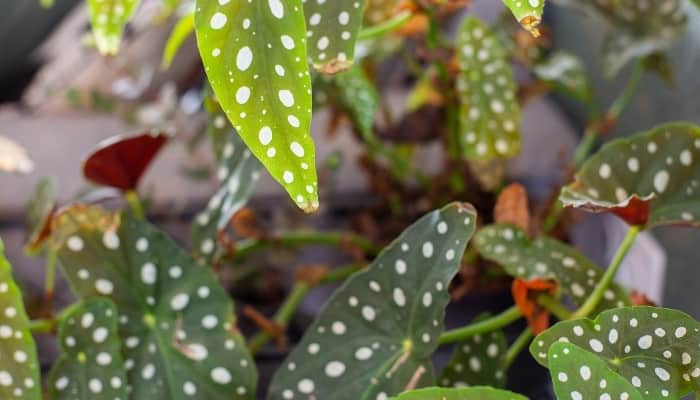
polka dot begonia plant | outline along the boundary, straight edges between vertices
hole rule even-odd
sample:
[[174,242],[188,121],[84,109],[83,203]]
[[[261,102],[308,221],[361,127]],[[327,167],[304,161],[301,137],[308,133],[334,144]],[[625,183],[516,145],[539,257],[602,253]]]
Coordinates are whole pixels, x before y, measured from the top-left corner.
[[539,36],[540,34],[538,27],[540,25],[545,4],[545,0],[503,0],[504,4],[511,10],[513,14],[523,27],[529,31],[535,36]]
[[87,0],[94,39],[99,52],[105,55],[113,55],[117,54],[119,50],[124,29],[127,23],[136,10],[139,4],[139,0]]

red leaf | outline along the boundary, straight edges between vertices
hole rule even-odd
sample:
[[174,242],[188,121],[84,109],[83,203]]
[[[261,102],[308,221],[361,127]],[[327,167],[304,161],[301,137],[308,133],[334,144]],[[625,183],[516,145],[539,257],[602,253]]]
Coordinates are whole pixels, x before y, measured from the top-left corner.
[[538,304],[537,298],[541,293],[555,294],[557,289],[557,285],[554,281],[538,279],[526,281],[526,280],[517,279],[513,281],[512,291],[515,302],[528,322],[529,325],[535,335],[539,334],[549,327],[549,312]]
[[641,199],[637,196],[633,196],[625,207],[620,207],[612,209],[612,212],[632,226],[645,226],[648,221],[650,213],[651,200],[647,200]]
[[97,184],[117,188],[123,191],[132,190],[136,188],[144,172],[169,138],[167,134],[160,132],[149,132],[134,136],[115,136],[100,143],[97,149],[83,162],[83,174],[89,180]]

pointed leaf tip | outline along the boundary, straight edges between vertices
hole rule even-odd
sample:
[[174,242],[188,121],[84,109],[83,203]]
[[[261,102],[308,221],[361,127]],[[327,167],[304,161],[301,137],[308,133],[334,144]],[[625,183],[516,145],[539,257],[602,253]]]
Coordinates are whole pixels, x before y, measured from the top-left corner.
[[545,4],[545,0],[503,0],[503,1],[523,27],[527,30],[534,36],[539,37],[540,33],[538,28],[541,22]]

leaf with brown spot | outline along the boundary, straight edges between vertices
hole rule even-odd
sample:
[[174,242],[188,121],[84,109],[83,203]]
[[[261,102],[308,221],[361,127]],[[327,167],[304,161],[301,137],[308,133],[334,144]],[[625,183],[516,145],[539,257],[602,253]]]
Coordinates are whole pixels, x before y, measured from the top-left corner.
[[509,224],[514,225],[526,232],[530,232],[530,215],[527,194],[525,187],[517,182],[509,185],[501,191],[494,207],[494,222],[498,224]]

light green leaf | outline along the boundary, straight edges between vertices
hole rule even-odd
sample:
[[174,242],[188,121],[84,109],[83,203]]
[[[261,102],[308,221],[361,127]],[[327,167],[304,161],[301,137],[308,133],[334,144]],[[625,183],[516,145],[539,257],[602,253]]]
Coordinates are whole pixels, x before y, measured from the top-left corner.
[[[506,337],[500,329],[484,334],[478,334],[470,337],[456,344],[450,361],[443,371],[438,381],[441,386],[448,387],[458,387],[482,385],[497,387],[505,387],[506,379],[504,368],[507,349]],[[478,322],[488,318],[490,314],[486,313],[475,318],[473,322]]]
[[126,373],[121,353],[121,344],[117,329],[117,311],[113,303],[106,299],[87,299],[72,306],[61,319],[59,329],[59,342],[63,353],[52,367],[49,380],[49,388],[52,400],[99,400],[128,399]]
[[126,213],[113,213],[94,206],[75,205],[55,217],[53,239],[61,265],[75,293],[81,297],[101,296],[110,298],[118,306],[120,335],[125,345],[124,350],[132,399],[176,400],[196,398],[217,399],[252,399],[256,390],[257,372],[243,340],[236,330],[232,304],[227,293],[218,283],[210,268],[203,268],[178,247],[172,240],[148,224]]
[[275,179],[281,183],[298,206],[308,212],[318,209],[317,180],[314,143],[310,135],[311,105],[311,86],[306,51],[306,32],[301,0],[283,1],[279,0],[259,1],[234,0],[226,2],[215,0],[198,0],[195,15],[195,26],[199,48],[210,83],[224,111],[248,147],[263,164]]
[[40,4],[45,8],[49,8],[53,7],[54,3],[55,0],[40,0]]
[[545,2],[545,0],[503,0],[503,1],[523,27],[532,33],[536,37],[541,36],[538,27],[541,23]]
[[139,0],[87,0],[92,28],[97,47],[100,53],[104,55],[114,55],[118,53],[123,32],[126,25],[138,7]]
[[606,362],[597,356],[574,345],[563,342],[557,342],[550,346],[548,354],[548,361],[555,391],[557,398],[561,400],[580,399],[612,399],[639,400],[643,398],[634,386],[624,378],[612,370]]
[[25,247],[25,252],[30,255],[36,255],[43,248],[44,242],[47,238],[48,232],[50,225],[50,219],[56,207],[56,184],[54,180],[50,178],[42,178],[37,184],[33,194],[26,208],[26,221],[27,229],[30,233],[29,239]]
[[473,17],[466,17],[457,38],[457,47],[459,66],[459,74],[457,78],[457,87],[461,104],[460,113],[461,133],[460,138],[465,158],[485,161],[497,158],[508,158],[517,155],[520,150],[520,109],[516,96],[516,86],[512,70],[505,50],[496,37],[484,23]]
[[554,89],[574,97],[582,101],[590,101],[592,94],[591,87],[582,61],[575,55],[564,51],[559,51],[550,55],[546,58],[535,65],[533,71],[537,78],[550,84]]
[[527,400],[526,397],[516,393],[489,387],[480,387],[471,387],[455,389],[433,388],[426,388],[403,393],[391,399],[395,400]]
[[316,70],[324,74],[334,74],[347,69],[353,64],[356,38],[362,24],[365,5],[365,0],[356,0],[354,1],[304,1],[304,13],[306,17],[308,31],[309,57]]
[[169,68],[182,45],[194,30],[194,11],[185,15],[177,22],[169,36],[165,46],[162,58],[162,68],[165,69]]
[[0,398],[7,399],[41,400],[41,385],[39,364],[38,364],[35,344],[29,328],[29,321],[22,300],[22,294],[12,276],[12,269],[4,254],[4,245],[0,240],[0,310],[2,317],[0,317]]
[[[553,279],[558,283],[562,292],[568,295],[576,305],[581,306],[593,291],[603,275],[603,270],[573,247],[555,239],[544,237],[530,240],[520,228],[508,225],[491,225],[481,229],[476,236],[474,242],[476,247],[482,256],[503,266],[507,273],[514,277],[526,280],[543,279]],[[618,284],[613,284],[605,293],[603,299],[597,309],[598,311],[630,305],[629,295]]]
[[458,270],[465,247],[473,232],[476,216],[474,209],[468,204],[454,203],[424,216],[405,231],[377,257],[367,270],[356,274],[336,291],[298,345],[277,372],[271,385],[269,399],[287,399],[291,396],[321,399],[348,400],[384,398],[401,392],[407,387],[420,387],[434,383],[430,356],[436,348],[443,329],[444,308],[449,301],[447,287]]
[[594,212],[614,212],[631,224],[649,227],[668,224],[700,226],[700,127],[687,123],[672,123],[657,127],[650,131],[638,134],[627,139],[620,139],[609,143],[587,161],[577,173],[575,182],[563,189],[560,198],[564,205]]
[[536,360],[544,366],[549,364],[547,353],[553,343],[560,342],[570,343],[588,351],[607,362],[608,366],[626,379],[642,394],[645,399],[678,398],[690,392],[700,390],[700,323],[683,313],[675,310],[651,307],[630,307],[605,311],[594,320],[585,319],[560,322],[537,337],[531,345],[530,350]]

